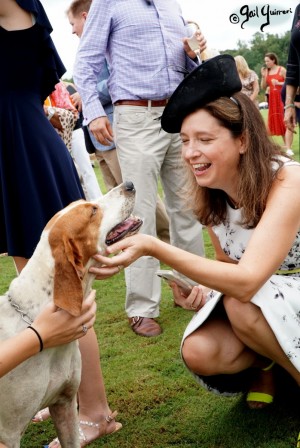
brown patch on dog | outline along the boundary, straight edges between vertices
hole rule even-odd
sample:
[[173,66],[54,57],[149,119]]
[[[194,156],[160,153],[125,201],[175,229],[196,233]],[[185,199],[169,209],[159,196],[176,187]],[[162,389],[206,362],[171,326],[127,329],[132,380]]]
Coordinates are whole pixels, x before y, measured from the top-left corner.
[[78,316],[81,312],[83,297],[82,280],[88,260],[97,253],[98,234],[102,217],[102,212],[99,206],[86,202],[79,201],[78,205],[72,206],[62,214],[60,212],[51,219],[46,228],[51,226],[49,234],[49,242],[55,262],[54,277],[54,303],[60,308],[64,309],[74,316]]

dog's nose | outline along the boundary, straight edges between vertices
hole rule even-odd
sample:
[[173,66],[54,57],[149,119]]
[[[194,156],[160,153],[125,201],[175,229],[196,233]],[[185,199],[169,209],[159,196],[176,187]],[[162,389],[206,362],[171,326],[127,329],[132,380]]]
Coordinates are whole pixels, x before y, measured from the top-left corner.
[[126,191],[133,191],[135,190],[134,185],[131,181],[125,181],[124,183],[124,187]]

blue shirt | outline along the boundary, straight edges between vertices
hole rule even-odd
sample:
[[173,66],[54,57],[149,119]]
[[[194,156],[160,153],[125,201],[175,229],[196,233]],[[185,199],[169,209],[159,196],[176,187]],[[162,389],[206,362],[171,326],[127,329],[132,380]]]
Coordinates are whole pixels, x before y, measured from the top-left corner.
[[113,103],[122,99],[162,99],[169,98],[186,73],[197,65],[184,52],[182,39],[187,35],[180,7],[176,0],[151,0],[150,4],[144,0],[93,0],[80,42],[77,54],[74,73],[74,79],[83,101],[84,125],[98,117],[106,115],[99,101],[97,90],[97,79],[106,58],[110,67],[110,75],[108,86]]

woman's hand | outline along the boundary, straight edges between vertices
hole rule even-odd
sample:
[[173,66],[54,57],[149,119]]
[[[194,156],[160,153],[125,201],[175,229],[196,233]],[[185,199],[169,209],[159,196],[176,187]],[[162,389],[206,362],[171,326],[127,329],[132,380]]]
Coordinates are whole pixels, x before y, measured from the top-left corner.
[[90,272],[96,275],[96,279],[105,279],[119,272],[123,268],[128,266],[142,256],[146,255],[150,255],[152,243],[154,237],[142,234],[138,234],[124,239],[112,245],[107,248],[107,254],[117,254],[116,256],[110,257],[98,254],[94,256],[95,259],[102,267],[93,266],[88,270]]
[[206,296],[210,289],[199,285],[192,288],[191,292],[188,296],[184,294],[181,288],[174,282],[170,282],[170,286],[173,292],[174,302],[177,305],[182,307],[182,308],[194,311],[199,311],[204,305],[206,301]]
[[76,339],[80,338],[86,334],[83,330],[83,325],[89,329],[93,326],[96,316],[96,306],[95,297],[96,293],[93,289],[83,302],[81,314],[80,316],[76,317],[71,316],[68,312],[57,308],[54,304],[47,305],[45,309],[37,316],[32,325],[39,332],[44,344],[44,348],[48,348],[66,344]]
[[123,268],[123,266],[109,267],[108,266],[104,264],[104,259],[106,262],[107,258],[99,254],[98,254],[93,257],[98,263],[99,261],[99,265],[95,265],[91,267],[90,266],[89,272],[95,275],[97,280],[104,280],[109,278],[116,274],[118,274]]
[[268,73],[268,69],[266,67],[262,67],[261,70],[261,75],[262,77],[266,77]]

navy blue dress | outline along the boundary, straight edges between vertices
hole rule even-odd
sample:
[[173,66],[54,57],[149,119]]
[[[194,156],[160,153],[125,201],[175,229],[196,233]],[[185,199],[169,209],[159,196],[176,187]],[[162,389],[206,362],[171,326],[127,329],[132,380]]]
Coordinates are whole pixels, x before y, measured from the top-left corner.
[[[54,70],[55,60],[53,45],[48,33],[38,22],[30,28],[17,31],[8,31],[0,27],[0,50],[1,58],[0,83],[0,253],[7,252],[12,256],[21,256],[27,258],[31,256],[39,240],[42,231],[49,219],[57,212],[73,201],[84,197],[75,166],[65,145],[45,115],[43,108],[44,99],[53,90],[58,77],[62,74]],[[60,71],[64,68],[61,63]]]

